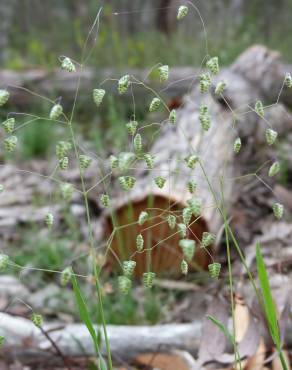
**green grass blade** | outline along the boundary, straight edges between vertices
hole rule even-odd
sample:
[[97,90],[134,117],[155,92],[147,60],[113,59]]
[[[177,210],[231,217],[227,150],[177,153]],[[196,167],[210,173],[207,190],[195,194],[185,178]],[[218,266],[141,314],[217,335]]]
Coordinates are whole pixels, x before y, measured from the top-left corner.
[[74,274],[72,274],[72,279],[71,277],[74,292],[75,296],[76,302],[81,320],[83,321],[87,328],[92,338],[95,348],[97,354],[99,357],[99,348],[98,346],[99,340],[91,320],[83,297],[81,292],[76,278]]
[[219,321],[211,315],[206,315],[207,318],[215,325],[221,330],[227,339],[233,345],[235,345],[235,342],[233,337],[225,326]]
[[281,347],[279,330],[277,318],[276,311],[273,299],[269,282],[268,275],[262,255],[260,249],[260,245],[261,244],[257,243],[256,248],[256,258],[258,275],[262,293],[262,298],[263,306],[271,335],[273,340],[275,344],[279,349],[280,345]]

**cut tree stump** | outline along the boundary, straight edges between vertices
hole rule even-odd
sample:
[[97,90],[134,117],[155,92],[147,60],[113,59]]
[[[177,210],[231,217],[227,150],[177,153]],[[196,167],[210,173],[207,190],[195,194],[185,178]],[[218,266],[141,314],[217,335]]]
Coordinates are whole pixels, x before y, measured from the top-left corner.
[[[223,79],[228,85],[222,96],[217,97],[214,93],[201,95],[197,83],[190,94],[185,97],[183,107],[177,111],[177,126],[165,123],[149,152],[156,156],[154,170],[148,171],[145,164],[139,165],[139,169],[134,171],[137,181],[133,190],[123,195],[119,191],[116,199],[112,200],[114,217],[107,216],[107,238],[115,230],[110,246],[116,259],[125,260],[132,258],[137,262],[136,273],[138,277],[150,267],[151,271],[161,274],[166,273],[178,274],[182,257],[177,229],[171,231],[165,218],[170,214],[178,215],[177,221],[182,223],[180,213],[192,196],[187,189],[188,179],[194,179],[197,183],[196,197],[202,199],[203,209],[202,216],[196,221],[192,218],[188,231],[188,238],[195,240],[198,246],[203,232],[208,231],[218,235],[223,223],[221,215],[216,206],[216,202],[221,201],[220,177],[224,178],[223,182],[225,207],[227,212],[236,195],[232,177],[241,175],[233,148],[234,141],[237,137],[241,137],[244,152],[244,145],[248,142],[248,151],[255,149],[259,142],[264,143],[266,123],[254,112],[240,115],[254,105],[257,100],[261,100],[265,106],[277,96],[274,86],[278,86],[280,91],[283,81],[282,64],[277,53],[269,50],[262,46],[254,46],[241,55],[230,68],[223,70],[215,79],[215,83]],[[266,116],[279,131],[287,122],[287,111],[280,105],[267,109]],[[206,104],[209,108],[211,119],[211,127],[207,133],[202,130],[199,120],[200,104]],[[205,268],[211,259],[204,249],[198,247],[191,267]],[[146,249],[151,249],[151,256],[145,257],[146,252],[136,253],[136,235],[143,234]],[[203,167],[198,162],[195,169],[191,170],[186,166],[185,158],[194,154],[198,156]],[[136,224],[141,211],[148,211],[151,219],[142,226]],[[152,180],[158,175],[167,178],[164,188],[159,190]],[[129,225],[119,229],[114,229],[113,218],[115,227]],[[210,183],[213,193],[209,190]]]

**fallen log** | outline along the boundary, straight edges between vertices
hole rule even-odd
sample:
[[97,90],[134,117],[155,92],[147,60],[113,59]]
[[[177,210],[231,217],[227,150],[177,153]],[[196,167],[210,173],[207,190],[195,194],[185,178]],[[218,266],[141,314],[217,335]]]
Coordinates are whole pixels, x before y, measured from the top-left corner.
[[[195,322],[187,324],[176,324],[149,326],[117,326],[107,325],[107,332],[111,347],[112,357],[126,361],[130,361],[139,354],[146,353],[153,353],[157,351],[169,351],[173,349],[178,349],[193,353],[197,352],[199,345],[201,330],[201,322]],[[57,360],[51,354],[52,344],[46,337],[39,328],[35,327],[33,323],[27,319],[19,317],[14,317],[8,314],[0,313],[0,334],[5,337],[4,351],[0,353],[0,358],[4,355],[6,359],[16,357],[23,363],[32,363],[45,360],[49,362]],[[58,323],[54,324],[47,324],[43,326],[44,330],[49,333],[50,337],[55,343],[63,355],[67,357],[82,357],[86,356],[90,357],[95,355],[94,345],[86,327],[81,324],[71,324],[64,327]],[[105,356],[106,352],[103,342],[101,351]]]
[[[223,79],[227,83],[227,87],[223,94],[218,96],[212,94],[202,95],[196,85],[189,95],[185,96],[183,107],[178,110],[177,125],[164,124],[156,141],[149,152],[156,157],[154,169],[150,171],[141,166],[133,173],[137,180],[134,189],[123,196],[119,191],[117,199],[112,202],[113,206],[111,214],[107,219],[107,236],[114,234],[109,246],[117,257],[122,260],[134,257],[137,263],[136,273],[139,275],[150,267],[152,272],[161,273],[166,272],[178,274],[183,254],[178,246],[180,240],[177,230],[170,230],[166,218],[170,214],[177,216],[177,222],[182,222],[182,211],[192,196],[187,190],[188,179],[194,179],[197,184],[196,196],[202,200],[203,208],[202,216],[195,221],[194,216],[188,228],[188,238],[195,240],[198,245],[202,237],[202,233],[208,231],[218,235],[223,222],[216,204],[221,199],[220,178],[224,178],[224,190],[225,206],[227,211],[236,196],[231,178],[237,175],[242,175],[235,159],[233,144],[236,137],[241,137],[242,143],[249,142],[248,148],[243,148],[243,156],[254,151],[259,143],[264,143],[266,124],[249,106],[260,99],[266,104],[267,98],[275,99],[275,92],[271,85],[280,86],[284,81],[278,73],[282,65],[276,53],[261,46],[256,46],[247,51],[228,69],[223,70],[215,80],[215,83]],[[275,106],[267,109],[266,116],[280,131],[288,121],[287,113],[283,107]],[[211,127],[207,133],[202,130],[199,119],[200,104],[208,105],[211,118]],[[210,259],[204,248],[199,248],[193,262],[193,268],[205,268]],[[145,258],[144,253],[136,253],[136,238],[137,234],[142,234],[145,242],[146,249],[151,250],[151,257]],[[199,161],[194,170],[187,167],[184,160],[191,155],[198,155]],[[150,215],[150,219],[143,227],[136,224],[141,211],[147,211]],[[162,189],[158,189],[152,180],[160,174],[167,181]],[[269,75],[269,84],[264,78]],[[246,114],[247,109],[251,113]]]

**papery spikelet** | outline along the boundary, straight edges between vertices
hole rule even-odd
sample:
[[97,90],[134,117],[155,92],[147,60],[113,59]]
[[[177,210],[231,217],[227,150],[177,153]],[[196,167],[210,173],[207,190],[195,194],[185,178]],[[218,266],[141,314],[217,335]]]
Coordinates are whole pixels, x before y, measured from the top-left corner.
[[10,94],[7,90],[4,89],[0,89],[0,106],[2,106],[9,100]]
[[154,178],[154,181],[155,183],[160,189],[163,188],[166,182],[166,179],[161,176],[158,176]]
[[103,89],[94,89],[93,92],[93,99],[96,105],[99,106],[102,102],[105,94],[105,90]]
[[124,276],[119,276],[118,279],[118,283],[119,289],[122,294],[127,295],[131,289],[132,285],[132,282],[128,277]]
[[101,204],[105,207],[108,207],[110,202],[110,199],[108,195],[107,194],[103,194],[100,196],[100,200]]
[[213,234],[208,232],[203,232],[202,236],[202,240],[201,243],[202,247],[207,247],[213,244],[216,238],[217,237]]
[[158,68],[158,69],[160,80],[163,82],[167,81],[169,77],[169,66],[167,65],[163,65]]
[[212,263],[208,265],[209,273],[211,278],[218,279],[220,274],[221,266],[221,264],[219,263],[213,262],[215,263]]
[[138,224],[141,225],[142,225],[149,219],[149,215],[146,211],[142,211],[139,216],[138,220]]
[[138,124],[138,122],[136,121],[131,120],[131,121],[126,124],[126,127],[129,134],[133,136],[136,132]]
[[128,75],[124,75],[126,76],[121,77],[119,81],[118,82],[118,90],[120,94],[121,94],[125,93],[128,89],[130,84],[130,76]]
[[215,90],[215,94],[217,95],[221,95],[223,93],[226,88],[226,83],[223,81],[219,81],[216,86]]
[[61,67],[62,69],[67,71],[68,72],[75,72],[76,70],[74,63],[73,63],[69,57],[65,57],[62,62],[61,65]]
[[72,268],[70,267],[66,267],[61,273],[60,281],[62,286],[66,286],[70,281],[72,276]]
[[67,155],[70,150],[71,150],[72,146],[70,142],[63,141],[59,141],[56,146],[56,157],[57,155],[58,159],[61,159]]
[[31,320],[36,327],[41,327],[43,324],[43,320],[42,315],[34,313],[31,316]]
[[153,285],[156,274],[152,272],[147,272],[143,273],[143,284],[145,288],[151,288]]
[[292,78],[290,73],[286,73],[285,75],[285,79],[284,82],[287,87],[290,88],[292,87]]
[[188,7],[183,5],[178,8],[177,19],[180,20],[184,18],[188,13]]
[[159,108],[161,104],[161,100],[159,98],[155,97],[156,98],[153,98],[151,102],[149,107],[149,111],[152,112],[158,110],[158,108]]
[[68,202],[71,200],[73,193],[74,189],[71,183],[65,183],[61,185],[61,192],[64,199]]
[[140,234],[138,234],[136,238],[136,247],[138,251],[142,251],[143,250],[144,242],[143,236]]
[[191,262],[194,256],[196,243],[195,242],[194,240],[188,239],[183,239],[179,241],[179,245],[181,248],[183,252],[184,258],[187,262]]
[[191,180],[189,181],[188,181],[187,185],[188,191],[192,194],[194,193],[197,187],[197,184],[195,180]]
[[148,169],[153,169],[154,165],[154,159],[155,157],[153,155],[149,154],[144,154],[144,158],[146,165]]
[[167,220],[168,224],[171,229],[174,229],[176,225],[176,217],[173,215],[169,215],[167,218]]
[[187,234],[187,226],[185,224],[181,223],[179,223],[178,225],[177,223],[177,227],[179,232],[179,237],[181,238],[185,238]]
[[188,271],[188,263],[184,260],[182,260],[181,265],[181,270],[182,274],[187,275]]
[[211,72],[211,73],[215,75],[219,73],[219,62],[218,57],[214,57],[210,59],[206,62],[206,66]]
[[183,223],[187,226],[189,225],[192,215],[192,211],[190,207],[185,207],[187,208],[184,208],[182,213]]
[[49,229],[50,228],[53,226],[54,221],[54,217],[52,213],[47,213],[47,215],[45,217],[45,223]]
[[274,215],[277,219],[281,219],[283,217],[284,209],[283,205],[279,203],[274,203],[272,207]]
[[273,163],[269,169],[268,175],[269,177],[273,177],[273,176],[277,175],[280,170],[280,165],[278,161],[277,161]]
[[82,154],[80,155],[79,156],[79,161],[81,169],[83,170],[87,169],[90,165],[92,161],[92,160],[89,156]]
[[6,133],[9,134],[13,132],[15,124],[15,118],[9,118],[2,123],[2,124]]
[[174,109],[170,111],[169,118],[169,122],[174,125],[176,124],[177,117],[176,116],[176,110]]
[[134,270],[136,266],[136,262],[132,260],[128,260],[130,261],[124,261],[123,264],[123,272],[124,276],[131,277],[133,274]]
[[13,152],[15,150],[17,143],[18,140],[16,136],[11,136],[7,138],[4,141],[4,147],[7,152]]
[[235,139],[233,147],[234,152],[237,154],[240,152],[241,148],[241,140],[239,137]]
[[124,191],[128,191],[132,189],[134,187],[136,180],[134,177],[130,176],[120,176],[118,179],[121,187]]
[[186,162],[187,166],[191,169],[194,169],[196,165],[199,160],[199,157],[196,155],[190,155],[187,159],[186,157]]
[[0,272],[1,272],[7,269],[8,265],[10,260],[8,255],[0,253]]
[[59,104],[55,104],[52,108],[50,112],[50,115],[49,116],[51,120],[56,120],[62,115],[63,111],[63,109],[61,105]]
[[267,128],[266,131],[266,140],[268,144],[269,145],[273,145],[277,138],[278,134],[277,132],[269,128]]
[[259,116],[263,118],[264,116],[264,108],[262,102],[259,100],[258,100],[255,105],[255,111]]
[[59,165],[60,169],[65,170],[67,170],[68,169],[69,161],[68,157],[64,156],[66,157],[61,158],[59,161]]
[[195,217],[199,217],[201,215],[202,209],[202,200],[199,198],[196,197],[192,198],[187,201],[188,205]]

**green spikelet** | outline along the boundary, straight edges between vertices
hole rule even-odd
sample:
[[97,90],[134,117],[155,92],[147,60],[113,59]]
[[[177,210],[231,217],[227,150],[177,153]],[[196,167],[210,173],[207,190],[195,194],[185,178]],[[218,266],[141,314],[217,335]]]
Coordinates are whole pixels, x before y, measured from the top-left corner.
[[188,239],[183,239],[179,241],[179,245],[181,248],[183,252],[184,258],[186,261],[190,263],[194,257],[195,249],[196,244],[194,240]]
[[118,167],[119,165],[119,161],[117,157],[113,155],[112,154],[109,158],[111,169],[114,169]]
[[129,134],[130,135],[134,136],[136,132],[138,124],[138,122],[136,121],[131,120],[131,121],[126,124],[126,127]]
[[280,170],[280,165],[278,161],[277,161],[273,163],[269,169],[268,176],[271,177],[272,177],[278,174]]
[[103,100],[105,94],[105,90],[103,89],[94,89],[93,92],[93,97],[94,103],[98,106],[96,107],[100,106]]
[[221,95],[224,91],[225,90],[227,85],[226,84],[224,81],[219,81],[216,86],[215,90],[215,94],[217,95]]
[[159,98],[155,97],[156,98],[153,98],[150,104],[149,109],[150,112],[153,112],[158,110],[161,104],[161,100]]
[[8,255],[0,253],[0,272],[2,272],[6,270],[8,266],[10,260]]
[[191,155],[185,160],[187,165],[190,169],[194,169],[196,165],[199,160],[199,157],[195,155]]
[[142,138],[140,134],[136,134],[134,138],[133,145],[134,143],[134,148],[135,152],[139,154],[140,153],[141,153],[143,148],[142,143]]
[[128,277],[124,276],[119,276],[118,279],[118,284],[120,292],[124,295],[127,295],[130,291],[132,286],[132,282]]
[[103,206],[105,207],[109,207],[110,199],[108,195],[106,194],[102,194],[100,197],[100,201]]
[[163,65],[158,68],[158,70],[161,83],[162,82],[164,82],[168,80],[169,76],[169,66],[167,65]]
[[176,217],[173,215],[169,215],[167,218],[167,220],[168,224],[171,229],[174,229],[176,225]]
[[218,57],[214,57],[210,59],[206,62],[206,67],[210,70],[212,74],[217,75],[219,72],[219,62]]
[[72,148],[72,146],[70,142],[63,141],[59,141],[56,146],[56,155],[58,159],[61,159],[67,155],[68,153]]
[[92,161],[92,159],[86,155],[81,154],[80,156],[79,154],[79,161],[81,169],[83,170],[87,169],[90,165]]
[[65,201],[69,202],[72,198],[74,188],[73,188],[72,184],[68,183],[65,183],[61,185],[61,193]]
[[136,157],[134,153],[130,152],[123,152],[119,154],[118,159],[118,164],[119,170],[123,172],[126,171],[127,171],[134,161]]
[[7,103],[8,99],[9,101],[10,94],[7,90],[1,89],[0,90],[0,106],[2,106]]
[[51,120],[56,120],[62,115],[63,111],[63,109],[61,105],[59,104],[55,104],[52,108],[50,112],[50,115],[49,116]]
[[177,224],[177,225],[179,233],[179,237],[181,238],[185,238],[187,234],[187,226],[185,224],[181,223]]
[[123,264],[123,272],[124,276],[129,277],[131,277],[133,274],[134,270],[136,266],[136,262],[131,260],[127,261],[124,261]]
[[218,279],[220,274],[221,266],[221,264],[219,263],[214,262],[214,263],[209,264],[208,266],[210,277],[214,279]]
[[153,169],[154,165],[154,161],[155,157],[153,155],[149,154],[144,154],[144,158],[146,165],[148,169]]
[[142,225],[149,219],[149,215],[146,211],[142,211],[139,216],[138,220],[138,224],[141,226]]
[[16,147],[17,143],[18,140],[16,136],[11,136],[7,138],[4,141],[4,147],[6,151],[10,153],[14,151]]
[[208,108],[206,105],[201,105],[200,110],[199,116],[199,120],[201,124],[201,126],[204,131],[208,131],[209,130],[211,125],[211,121]]
[[136,241],[136,247],[138,251],[142,251],[144,246],[144,240],[142,235],[140,233],[138,236],[137,234]]
[[213,244],[216,238],[217,237],[213,234],[208,232],[203,232],[202,236],[202,240],[201,243],[202,247],[207,247]]
[[10,118],[6,120],[2,123],[2,124],[6,133],[9,134],[13,132],[15,124],[15,118]]
[[48,213],[45,217],[45,223],[49,229],[50,228],[53,226],[54,221],[54,217],[52,213]]
[[1,194],[4,190],[4,188],[3,184],[0,184],[0,192]]
[[195,180],[191,180],[189,181],[188,181],[187,185],[188,191],[192,194],[196,191],[197,185],[196,181]]
[[235,139],[233,147],[234,152],[237,154],[240,152],[241,148],[241,140],[239,137]]
[[158,188],[161,188],[159,189],[163,188],[166,182],[166,179],[161,176],[158,176],[154,178],[154,181]]
[[199,217],[201,215],[202,211],[202,200],[199,198],[193,197],[195,198],[192,198],[187,201],[188,205],[192,212],[195,217]]
[[2,346],[4,344],[5,338],[4,336],[0,335],[0,350]]
[[31,320],[36,327],[41,327],[43,324],[43,320],[42,315],[34,313],[31,316]]
[[134,187],[136,180],[134,177],[130,176],[120,176],[118,179],[121,187],[124,191],[128,191],[132,189]]
[[204,73],[199,76],[199,82],[200,92],[202,93],[207,93],[211,85],[211,79],[209,73]]
[[266,141],[268,145],[273,145],[275,142],[277,138],[278,134],[277,132],[269,128],[267,128],[266,131]]
[[169,115],[169,122],[173,125],[175,125],[177,120],[176,111],[174,108],[173,111],[172,109]]
[[119,81],[118,82],[118,90],[120,94],[121,94],[125,93],[128,89],[130,85],[130,76],[128,75],[124,75],[126,76],[121,77]]
[[62,286],[66,286],[70,281],[72,276],[72,268],[70,267],[66,267],[61,273],[60,282]]
[[284,209],[283,205],[279,203],[274,203],[272,207],[275,218],[280,219],[283,217]]
[[188,7],[183,5],[178,8],[177,19],[180,20],[184,18],[188,13]]
[[259,100],[258,100],[255,105],[255,111],[262,119],[264,116],[264,108],[262,102]]
[[68,169],[69,161],[68,157],[64,156],[66,157],[61,158],[59,161],[59,166],[61,170],[66,170]]
[[65,57],[62,62],[61,65],[61,67],[62,69],[67,71],[68,72],[75,72],[76,70],[75,66],[69,57]]
[[287,87],[290,88],[292,87],[292,79],[291,74],[287,72],[285,75],[285,78],[284,82]]
[[181,270],[182,274],[187,275],[188,271],[188,263],[184,260],[182,260],[181,265]]
[[152,288],[156,274],[153,272],[146,272],[144,273],[143,274],[143,284],[145,288]]
[[192,211],[190,207],[185,207],[187,208],[184,208],[182,213],[183,223],[187,226],[188,226],[191,220],[192,215]]

